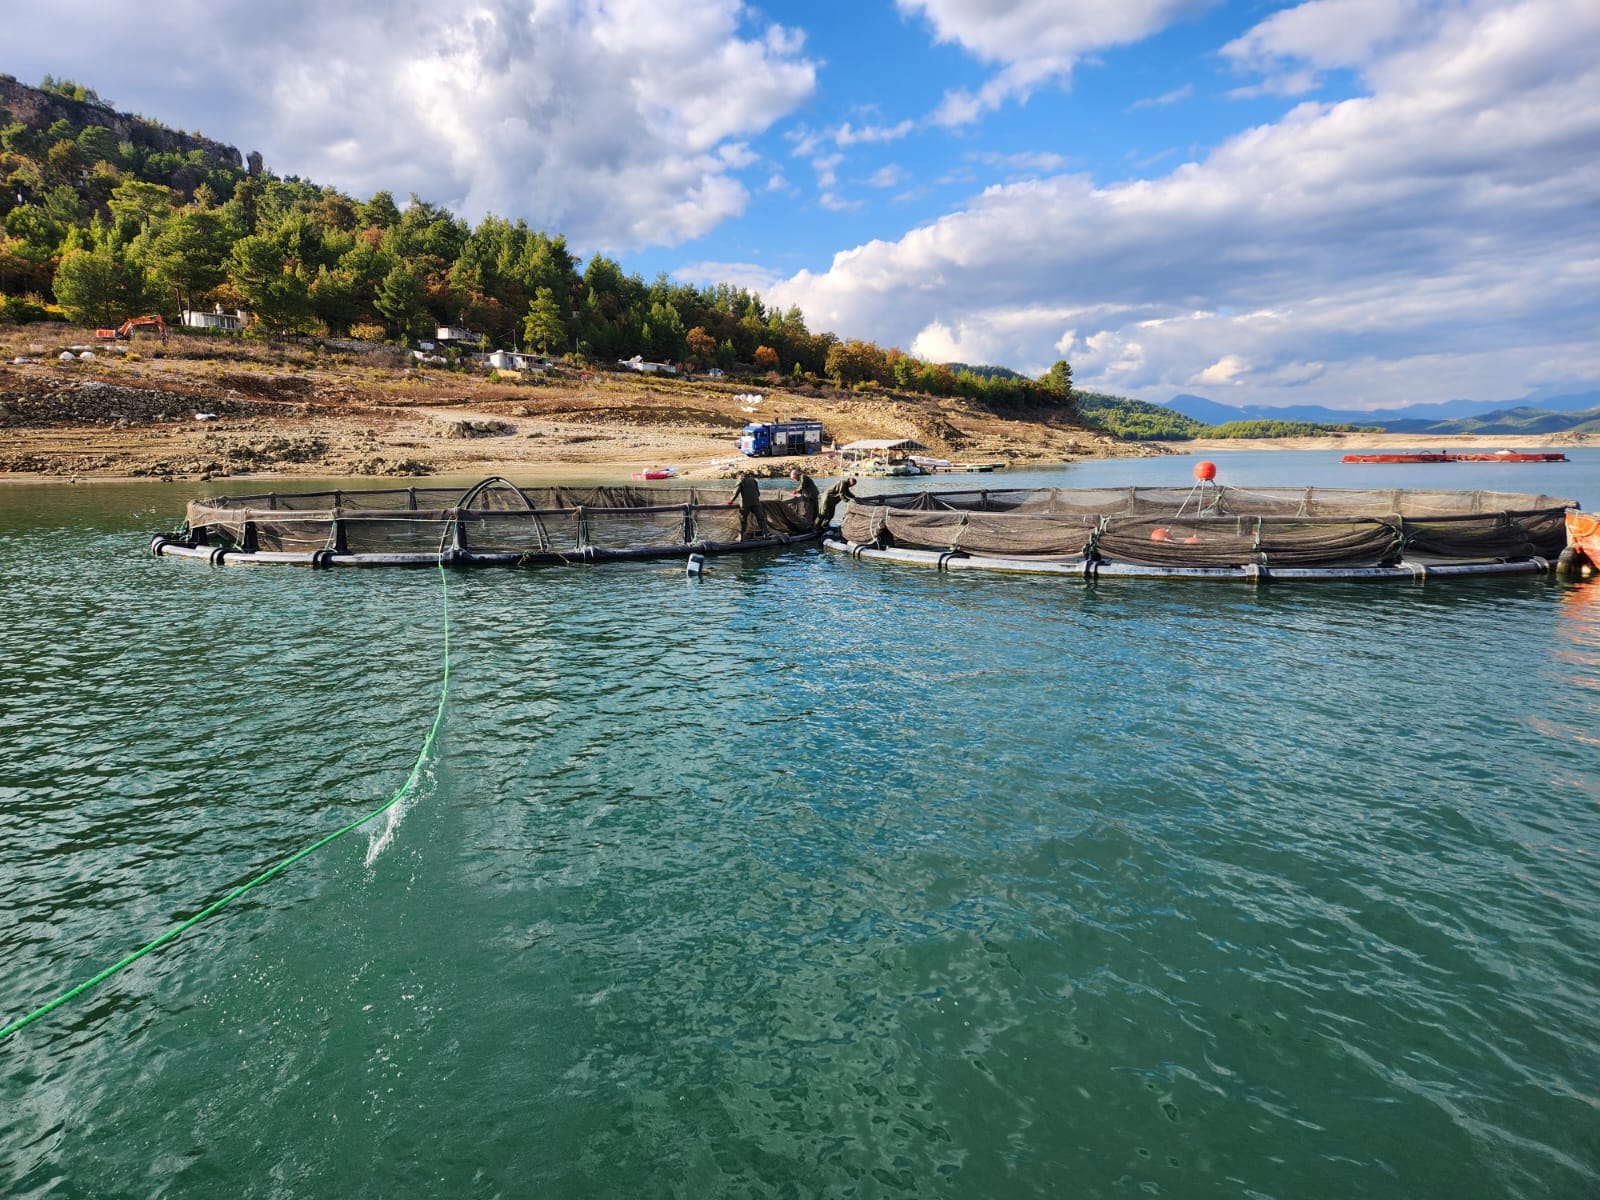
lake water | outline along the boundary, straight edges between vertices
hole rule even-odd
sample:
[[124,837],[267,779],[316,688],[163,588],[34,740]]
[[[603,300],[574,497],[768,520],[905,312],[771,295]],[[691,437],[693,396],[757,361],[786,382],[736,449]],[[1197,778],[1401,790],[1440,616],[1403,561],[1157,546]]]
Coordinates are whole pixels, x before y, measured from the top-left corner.
[[[950,575],[806,548],[721,559],[699,580],[674,562],[449,574],[450,683],[443,730],[417,790],[386,815],[306,858],[185,935],[0,1043],[0,1194],[21,1197],[1442,1197],[1592,1197],[1600,1190],[1600,585],[1531,577],[1400,584],[1248,585]],[[214,568],[148,555],[148,534],[174,525],[196,484],[0,488],[0,550],[8,569],[0,644],[0,1025],[44,1004],[299,848],[382,804],[405,782],[439,703],[445,631],[440,572]],[[1600,508],[1600,451],[1554,466],[1341,467],[1329,453],[1215,454],[1224,483],[1503,488],[1566,495]],[[992,485],[1190,482],[1190,457],[986,477]]]

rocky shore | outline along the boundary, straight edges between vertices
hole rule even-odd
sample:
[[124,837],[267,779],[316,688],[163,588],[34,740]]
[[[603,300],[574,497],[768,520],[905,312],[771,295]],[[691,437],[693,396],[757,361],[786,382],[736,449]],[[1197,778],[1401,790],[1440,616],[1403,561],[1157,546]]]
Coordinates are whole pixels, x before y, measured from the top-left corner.
[[[863,438],[913,438],[939,457],[1028,465],[1095,457],[1164,453],[1162,448],[1125,443],[1043,413],[1000,416],[964,402],[886,393],[684,379],[558,367],[543,375],[428,367],[390,346],[308,339],[272,343],[181,333],[99,343],[90,330],[38,325],[0,328],[0,478],[16,481],[122,477],[203,480],[240,475],[397,477],[514,473],[521,477],[627,476],[635,471],[672,465],[682,477],[718,478],[751,463],[735,454],[738,430],[752,420],[804,417],[823,420],[828,441],[839,444]],[[792,463],[767,460],[754,465],[776,475]],[[829,460],[793,460],[825,473]]]

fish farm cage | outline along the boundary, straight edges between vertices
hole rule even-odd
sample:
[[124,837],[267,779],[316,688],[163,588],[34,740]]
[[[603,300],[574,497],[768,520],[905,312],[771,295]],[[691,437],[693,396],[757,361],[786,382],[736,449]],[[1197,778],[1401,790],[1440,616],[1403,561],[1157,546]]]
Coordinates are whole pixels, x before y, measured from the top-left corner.
[[824,537],[825,547],[864,557],[954,569],[974,568],[1059,575],[1237,579],[1417,579],[1432,576],[1549,571],[1567,546],[1566,513],[1579,507],[1573,499],[1492,491],[1235,487],[1202,483],[1193,488],[1149,487],[919,491],[857,496],[837,531]]
[[752,517],[746,530],[731,486],[662,486],[523,487],[492,477],[465,489],[443,486],[222,497],[190,501],[181,530],[151,538],[154,554],[205,560],[214,565],[251,563],[332,566],[571,564],[671,556],[688,552],[711,554],[743,551],[811,540],[814,514],[804,499],[762,497],[763,530]]

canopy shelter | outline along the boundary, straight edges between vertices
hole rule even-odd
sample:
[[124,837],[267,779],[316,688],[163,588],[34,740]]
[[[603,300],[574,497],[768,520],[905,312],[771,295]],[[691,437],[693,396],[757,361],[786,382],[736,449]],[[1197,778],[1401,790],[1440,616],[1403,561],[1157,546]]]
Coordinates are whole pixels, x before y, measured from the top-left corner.
[[840,454],[868,457],[887,452],[906,452],[927,450],[928,447],[910,438],[900,439],[868,439],[853,441],[840,448]]

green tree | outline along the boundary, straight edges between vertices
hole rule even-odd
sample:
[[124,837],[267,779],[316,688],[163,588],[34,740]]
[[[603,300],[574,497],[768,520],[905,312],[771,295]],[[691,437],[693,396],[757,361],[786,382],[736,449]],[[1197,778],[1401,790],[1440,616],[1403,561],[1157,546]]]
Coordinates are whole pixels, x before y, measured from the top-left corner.
[[384,277],[374,301],[375,310],[386,319],[394,336],[402,340],[406,340],[419,323],[426,310],[426,296],[424,282],[410,266],[402,264],[396,266]]
[[1058,397],[1064,402],[1070,402],[1073,394],[1072,371],[1070,364],[1064,360],[1059,360],[1039,380],[1042,387],[1053,395]]
[[179,311],[195,308],[195,299],[220,285],[227,276],[223,261],[228,248],[221,219],[216,212],[197,208],[187,208],[176,214],[152,241],[145,261],[155,283],[163,289],[171,291]]
[[567,335],[561,307],[550,288],[541,286],[537,292],[534,300],[530,301],[528,313],[523,322],[523,337],[527,345],[538,348],[541,353],[548,353],[551,346],[565,346]]
[[236,290],[253,311],[256,320],[271,332],[277,333],[302,331],[308,327],[312,316],[309,285],[302,268],[290,264],[280,244],[269,236],[250,236],[235,242],[228,264],[229,275]]
[[309,288],[313,312],[322,321],[330,336],[346,336],[350,328],[365,315],[362,285],[351,272],[337,268],[331,269],[325,266],[320,268]]
[[650,306],[645,327],[648,331],[642,351],[648,358],[658,361],[675,361],[683,358],[687,349],[687,331],[677,310],[673,305],[657,302]]
[[391,192],[383,190],[374,193],[370,200],[360,205],[357,210],[357,219],[363,228],[375,227],[381,229],[387,229],[399,222],[401,214]]
[[54,287],[56,299],[76,322],[111,327],[129,316],[137,315],[144,305],[144,276],[137,264],[131,263],[117,250],[109,248],[84,249],[76,247],[64,256],[57,270]]

